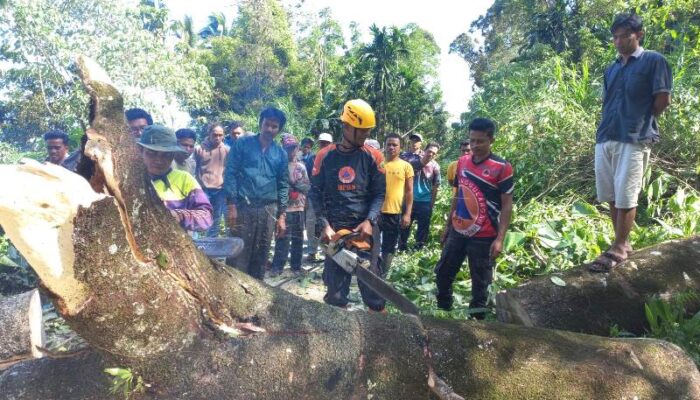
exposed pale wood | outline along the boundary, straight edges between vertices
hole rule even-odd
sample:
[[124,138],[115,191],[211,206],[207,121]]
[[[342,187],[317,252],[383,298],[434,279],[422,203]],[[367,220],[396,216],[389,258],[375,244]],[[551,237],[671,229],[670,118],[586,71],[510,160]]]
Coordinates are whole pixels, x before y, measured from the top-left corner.
[[39,293],[37,289],[17,295],[0,298],[0,368],[6,367],[15,362],[34,357],[38,358],[43,355],[37,347],[44,347],[44,335],[41,303]]

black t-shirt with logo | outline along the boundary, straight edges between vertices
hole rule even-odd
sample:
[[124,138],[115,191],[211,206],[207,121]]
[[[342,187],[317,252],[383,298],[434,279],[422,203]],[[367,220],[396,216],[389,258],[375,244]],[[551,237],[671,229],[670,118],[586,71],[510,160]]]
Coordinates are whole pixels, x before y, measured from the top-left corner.
[[375,220],[379,214],[386,190],[384,172],[381,166],[383,159],[381,152],[367,145],[353,151],[347,152],[340,151],[334,143],[321,150],[316,156],[311,178],[312,186],[310,196],[312,204],[316,211],[330,223],[331,227],[337,230],[341,228],[354,228],[366,219]]

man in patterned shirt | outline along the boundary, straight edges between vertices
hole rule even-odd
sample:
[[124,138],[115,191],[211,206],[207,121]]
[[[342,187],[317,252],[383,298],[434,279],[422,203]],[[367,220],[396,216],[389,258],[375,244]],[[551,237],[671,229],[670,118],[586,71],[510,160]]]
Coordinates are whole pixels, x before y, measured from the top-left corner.
[[447,310],[452,309],[452,285],[464,259],[468,258],[472,287],[472,299],[469,306],[475,318],[483,319],[485,315],[483,311],[476,311],[486,306],[488,298],[488,287],[492,281],[494,261],[502,251],[503,243],[511,218],[513,199],[513,169],[509,163],[491,153],[491,146],[494,141],[495,125],[491,120],[476,117],[469,125],[469,138],[472,152],[461,157],[458,162],[456,177],[452,183],[457,189],[457,193],[454,197],[442,241],[444,245],[441,257],[436,266],[437,296],[438,307]]
[[[287,208],[286,229],[284,236],[276,239],[274,255],[271,267],[270,276],[280,275],[289,256],[290,268],[295,275],[301,274],[303,243],[303,235],[305,215],[304,211],[306,204],[306,196],[310,188],[309,178],[304,163],[298,160],[297,155],[299,144],[295,137],[290,134],[284,134],[281,141],[282,146],[288,155],[289,183],[289,198]],[[291,255],[290,252],[290,240],[291,242]]]

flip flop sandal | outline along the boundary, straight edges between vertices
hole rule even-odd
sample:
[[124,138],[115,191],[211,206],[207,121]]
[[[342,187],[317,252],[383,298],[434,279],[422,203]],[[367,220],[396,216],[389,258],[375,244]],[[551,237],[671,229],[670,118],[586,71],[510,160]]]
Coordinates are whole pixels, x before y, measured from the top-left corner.
[[590,264],[588,268],[590,272],[599,272],[603,273],[608,272],[615,267],[626,260],[626,259],[619,256],[613,253],[606,251],[600,255],[597,259]]

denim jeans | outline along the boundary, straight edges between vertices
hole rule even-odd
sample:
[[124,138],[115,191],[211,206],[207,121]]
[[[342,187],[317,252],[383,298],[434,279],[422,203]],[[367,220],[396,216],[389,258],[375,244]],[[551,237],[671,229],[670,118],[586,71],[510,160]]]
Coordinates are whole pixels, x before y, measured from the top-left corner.
[[407,243],[413,221],[417,221],[417,229],[415,235],[415,245],[414,249],[421,249],[427,240],[429,232],[430,222],[432,214],[432,206],[431,202],[414,202],[411,214],[411,222],[407,228],[401,228],[399,243],[399,250],[407,250]]
[[[453,301],[452,292],[452,285],[466,257],[467,258],[472,282],[472,299],[469,305],[470,309],[485,307],[488,299],[488,287],[493,279],[493,263],[490,257],[490,248],[493,238],[470,238],[458,233],[452,228],[449,233],[439,261],[435,268],[437,288],[437,299],[438,307],[447,310],[451,309]],[[474,316],[480,320],[484,317],[484,313],[475,313]]]
[[[296,212],[287,212],[286,219],[286,231],[285,236],[276,240],[272,265],[272,271],[281,273],[289,255],[290,268],[294,271],[300,271],[302,262],[304,217],[304,211],[298,211]],[[291,255],[290,252],[290,241],[291,243]]]
[[211,189],[205,188],[203,189],[209,200],[212,206],[212,211],[213,223],[211,227],[207,232],[207,237],[218,237],[220,230],[220,221],[224,216],[226,209],[226,194],[224,189]]

